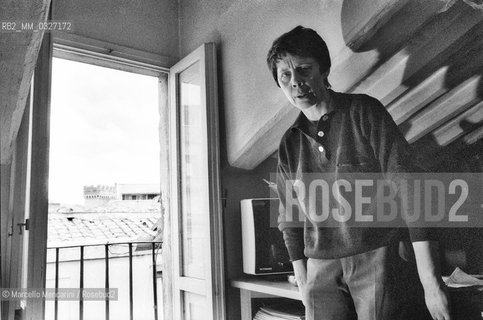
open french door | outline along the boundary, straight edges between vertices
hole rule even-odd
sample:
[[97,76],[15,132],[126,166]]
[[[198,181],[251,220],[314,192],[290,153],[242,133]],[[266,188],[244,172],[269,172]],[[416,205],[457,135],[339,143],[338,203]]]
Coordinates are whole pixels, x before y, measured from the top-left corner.
[[[45,288],[45,274],[47,239],[48,203],[48,191],[47,187],[48,177],[49,123],[50,101],[50,85],[52,52],[51,33],[45,33],[40,48],[37,61],[19,131],[16,138],[10,176],[5,178],[10,180],[7,218],[8,232],[6,244],[6,268],[5,273],[8,277],[4,283],[10,288],[20,288],[25,290],[40,289]],[[44,299],[10,299],[2,304],[2,319],[12,320],[19,318],[27,320],[36,320],[44,318]]]
[[[29,231],[25,232],[22,265],[21,288],[45,288],[48,218],[48,187],[50,130],[50,115],[51,79],[52,61],[52,37],[51,33],[45,33],[39,53],[31,90],[31,126],[30,149],[28,155],[29,159],[28,180],[26,189],[28,194],[26,201],[27,206],[24,219],[29,219]],[[24,320],[44,319],[45,302],[41,299],[26,300]]]
[[219,170],[219,138],[217,105],[216,52],[215,45],[211,43],[202,46],[177,63],[170,69],[171,127],[171,159],[172,225],[173,288],[174,318],[183,320],[212,319],[225,319],[224,298],[223,248]]

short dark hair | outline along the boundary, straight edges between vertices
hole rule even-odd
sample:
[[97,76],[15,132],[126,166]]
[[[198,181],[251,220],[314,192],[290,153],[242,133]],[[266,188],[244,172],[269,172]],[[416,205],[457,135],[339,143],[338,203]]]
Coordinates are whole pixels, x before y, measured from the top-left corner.
[[316,31],[299,25],[290,31],[282,35],[274,41],[267,55],[267,64],[272,73],[274,79],[279,87],[276,64],[287,54],[295,55],[303,57],[310,57],[315,59],[318,63],[320,67],[320,72],[323,73],[330,69],[331,63],[329,52],[325,42]]

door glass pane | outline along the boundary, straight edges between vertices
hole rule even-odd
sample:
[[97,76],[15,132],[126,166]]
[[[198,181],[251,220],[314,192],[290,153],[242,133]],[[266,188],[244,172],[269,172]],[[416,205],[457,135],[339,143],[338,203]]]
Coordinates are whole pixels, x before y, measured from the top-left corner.
[[183,292],[183,320],[202,320],[206,319],[206,306],[207,304],[206,299],[204,296],[188,292]]
[[197,62],[179,74],[179,91],[180,107],[179,111],[180,123],[180,147],[181,201],[181,216],[182,234],[181,243],[182,254],[181,275],[200,279],[204,279],[205,269],[204,258],[206,250],[206,244],[203,225],[207,223],[209,206],[208,175],[206,152],[206,142],[203,134],[206,130],[202,112],[200,78],[200,63]]

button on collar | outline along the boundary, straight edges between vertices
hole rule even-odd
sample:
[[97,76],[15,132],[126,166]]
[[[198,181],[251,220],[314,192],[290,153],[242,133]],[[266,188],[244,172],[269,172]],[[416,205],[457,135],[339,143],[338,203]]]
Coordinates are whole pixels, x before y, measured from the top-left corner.
[[327,121],[328,119],[328,115],[327,114],[323,116],[322,119],[323,121]]
[[324,132],[322,131],[320,131],[316,134],[320,137],[323,137],[324,136]]

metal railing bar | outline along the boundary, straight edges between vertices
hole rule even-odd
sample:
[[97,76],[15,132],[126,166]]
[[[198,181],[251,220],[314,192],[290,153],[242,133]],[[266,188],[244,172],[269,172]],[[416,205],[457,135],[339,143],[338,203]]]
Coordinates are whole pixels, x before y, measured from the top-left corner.
[[153,288],[154,308],[154,316],[155,320],[158,320],[158,310],[157,291],[157,279],[156,260],[155,243],[152,243],[152,253],[153,273]]
[[130,314],[130,320],[132,320],[134,319],[133,314],[133,260],[132,247],[132,243],[129,243],[129,294]]
[[55,269],[55,291],[54,310],[54,319],[57,320],[58,320],[58,298],[59,278],[59,248],[56,248],[56,252]]
[[[108,292],[110,284],[109,283],[109,251],[108,244],[106,244],[105,247],[105,286],[106,292]],[[110,311],[109,307],[110,307],[109,303],[110,303],[108,294],[107,296],[106,294],[105,307],[105,320],[109,320],[110,316]]]
[[47,249],[66,248],[76,248],[81,246],[86,247],[96,246],[113,245],[118,245],[139,244],[148,244],[150,243],[161,244],[164,242],[162,241],[134,241],[132,242],[111,242],[107,243],[103,242],[104,243],[88,244],[80,244],[64,246],[48,246]]
[[79,320],[83,320],[83,296],[82,292],[84,288],[84,246],[80,246],[80,282],[79,289],[80,287],[79,304]]

